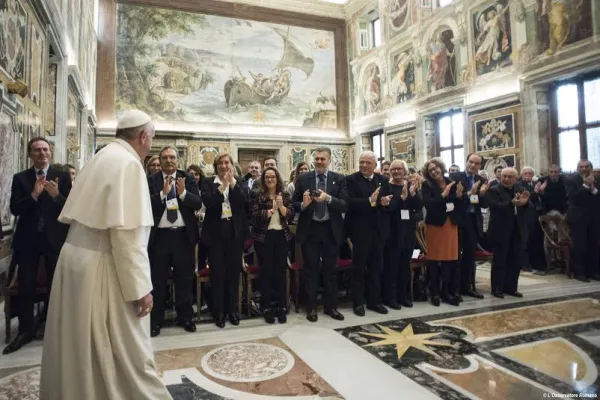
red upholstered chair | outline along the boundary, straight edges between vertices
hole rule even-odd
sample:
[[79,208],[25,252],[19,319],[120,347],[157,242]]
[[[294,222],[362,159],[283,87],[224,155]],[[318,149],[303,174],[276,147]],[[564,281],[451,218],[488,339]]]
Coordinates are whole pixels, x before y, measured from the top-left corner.
[[[5,342],[9,344],[11,337],[11,316],[13,312],[12,307],[12,297],[17,296],[19,293],[18,277],[19,267],[17,264],[15,267],[15,271],[11,280],[3,291],[2,295],[5,297]],[[47,277],[45,265],[43,259],[39,262],[36,285],[36,297],[49,294],[49,286],[47,281]],[[40,310],[38,302],[38,315]]]

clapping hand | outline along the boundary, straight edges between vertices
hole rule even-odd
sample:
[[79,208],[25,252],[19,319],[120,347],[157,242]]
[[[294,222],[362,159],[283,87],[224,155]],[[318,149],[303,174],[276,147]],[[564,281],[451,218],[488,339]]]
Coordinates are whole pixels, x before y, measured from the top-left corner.
[[462,182],[459,182],[457,186],[456,196],[460,198],[463,196],[464,190],[464,185],[463,187]]
[[303,194],[302,208],[306,208],[309,207],[313,200],[310,194],[310,190],[306,190]]
[[379,195],[381,186],[380,188],[380,185],[372,194],[370,197],[370,202],[371,204],[375,203]]
[[[401,194],[401,198],[404,202],[408,196],[408,184],[406,180],[403,181],[403,186]],[[412,190],[412,185],[411,188]]]
[[457,182],[453,181],[447,185],[442,193],[442,197],[445,198],[449,195],[452,188],[455,184]]
[[481,180],[476,182],[475,183],[469,192],[469,196],[472,196],[477,194],[477,191],[479,187],[480,186],[482,181]]
[[489,184],[486,182],[484,182],[479,192],[480,195],[484,195],[487,191],[489,187]]
[[381,198],[381,204],[385,207],[389,206],[390,203],[393,196],[394,195],[389,195]]
[[277,206],[277,209],[279,209],[283,207],[283,198],[280,192],[276,197],[275,201]]
[[594,185],[594,176],[591,174],[583,178],[583,183],[589,187],[592,188]]
[[410,184],[409,192],[412,198],[413,197],[416,195],[417,190],[417,186],[416,184],[412,184],[411,186]]
[[184,192],[186,190],[185,187],[186,178],[184,177],[178,177],[176,183],[176,187],[178,196],[181,196]]
[[164,182],[163,189],[163,193],[166,197],[171,190],[172,177],[171,176],[167,176]]
[[49,194],[52,198],[56,198],[60,193],[59,194],[58,186],[59,178],[56,178],[55,181],[49,180],[51,181],[45,180],[44,184],[44,188]]
[[318,203],[326,201],[328,198],[327,194],[323,191],[319,189],[320,194],[319,196],[314,198],[314,200]]
[[272,217],[272,215],[276,213],[278,208],[277,206],[277,202],[276,200],[272,200],[272,208],[268,210],[267,214],[268,218]]
[[34,185],[32,196],[37,200],[45,188],[45,185],[46,179],[45,175],[41,175],[39,176],[38,176]]

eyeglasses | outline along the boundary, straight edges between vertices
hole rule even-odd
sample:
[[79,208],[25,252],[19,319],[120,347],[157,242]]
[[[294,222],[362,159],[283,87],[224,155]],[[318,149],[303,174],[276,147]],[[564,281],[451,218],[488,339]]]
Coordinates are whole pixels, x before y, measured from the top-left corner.
[[265,180],[275,180],[278,178],[275,176],[265,176]]

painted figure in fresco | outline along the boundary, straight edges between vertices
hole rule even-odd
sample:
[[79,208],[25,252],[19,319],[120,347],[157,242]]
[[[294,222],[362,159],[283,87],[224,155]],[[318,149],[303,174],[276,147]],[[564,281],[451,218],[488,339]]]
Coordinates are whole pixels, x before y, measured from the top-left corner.
[[446,86],[446,75],[455,51],[449,52],[446,45],[443,40],[443,32],[439,32],[434,42],[430,43],[431,54],[427,80],[432,82],[434,91],[442,89]]
[[[492,60],[496,61],[502,56],[502,52],[508,51],[508,38],[509,32],[506,31],[504,15],[508,9],[508,5],[503,7],[501,4],[496,4],[495,9],[489,10],[486,14],[482,13],[479,17],[478,22],[478,28],[480,32],[476,40],[476,44],[477,50],[475,56],[477,64],[489,66]],[[499,39],[502,34],[501,49],[498,48]]]
[[381,102],[380,89],[379,69],[377,66],[373,66],[370,72],[370,74],[366,82],[364,95],[366,104],[366,114],[370,114],[374,112],[378,111]]
[[405,80],[405,75],[411,61],[411,58],[408,53],[401,53],[398,58],[397,63],[398,72],[394,76],[391,83],[392,87],[392,94],[398,103],[406,101],[409,93],[409,88]]
[[391,0],[390,6],[389,11],[390,9],[390,16],[393,26],[397,28],[401,27],[405,22],[407,18],[408,14],[408,0]]
[[[545,53],[550,56],[562,48],[569,39],[572,23],[579,21],[579,9],[584,0],[579,0],[577,5],[573,4],[571,0],[544,0],[542,4],[541,16],[547,15],[549,26],[549,46]],[[570,8],[573,7],[573,15],[571,15]]]

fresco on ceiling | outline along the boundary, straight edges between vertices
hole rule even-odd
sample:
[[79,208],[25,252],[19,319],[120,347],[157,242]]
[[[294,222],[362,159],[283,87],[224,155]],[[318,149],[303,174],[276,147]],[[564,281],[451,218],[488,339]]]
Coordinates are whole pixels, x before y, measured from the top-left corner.
[[337,128],[335,62],[334,37],[333,32],[269,23],[141,6],[119,4],[117,16],[117,108],[119,112],[132,108],[138,108],[150,113],[155,119],[199,123],[247,124],[304,127]]
[[509,7],[508,0],[500,0],[488,6],[473,14],[475,55],[475,60],[477,75],[481,75],[503,67],[510,66],[512,62],[510,58],[512,50]]
[[537,32],[537,38],[540,51],[548,55],[552,55],[556,52],[560,50],[566,45],[591,37],[593,33],[592,11],[591,0],[537,0],[537,17],[538,21]]

